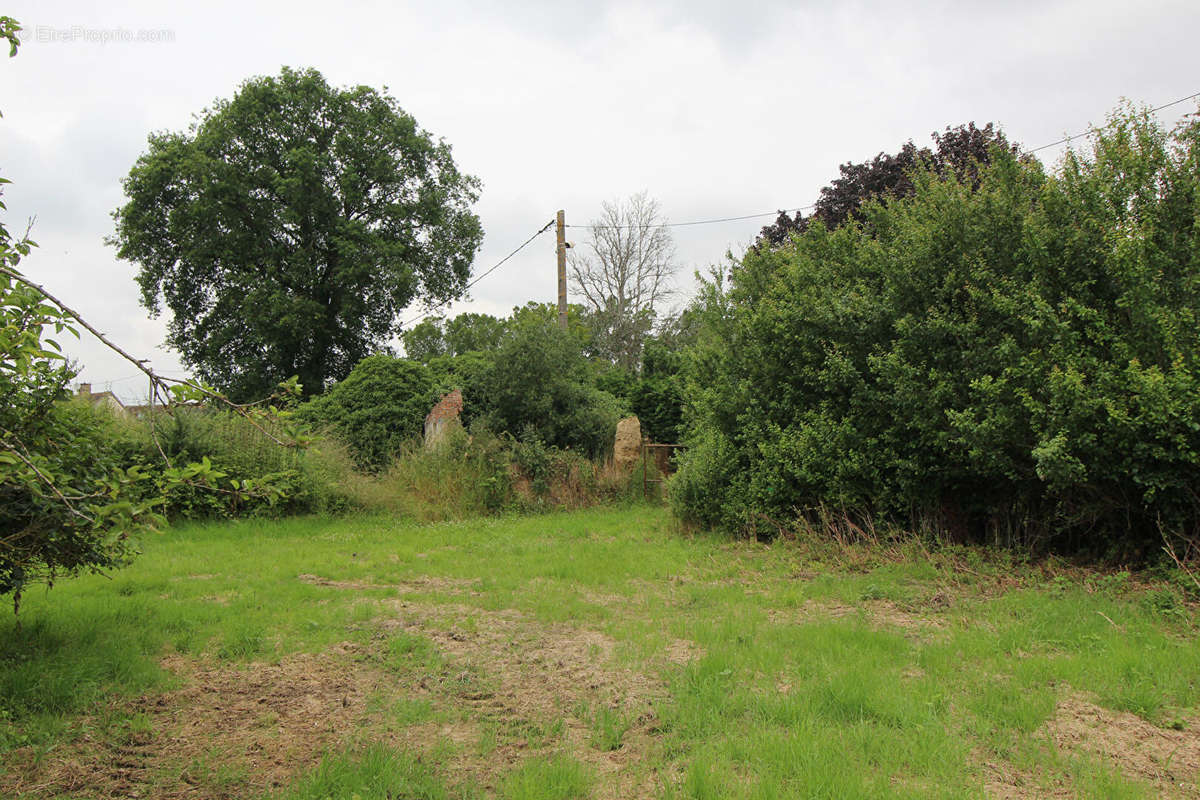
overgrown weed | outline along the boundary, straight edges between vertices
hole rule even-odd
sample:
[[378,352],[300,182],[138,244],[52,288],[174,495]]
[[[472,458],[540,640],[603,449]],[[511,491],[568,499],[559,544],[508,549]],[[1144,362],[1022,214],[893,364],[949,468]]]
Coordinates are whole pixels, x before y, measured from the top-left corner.
[[579,509],[603,503],[628,502],[640,499],[641,473],[628,474],[615,468],[609,459],[592,460],[572,451],[550,448],[533,438],[524,441],[495,435],[480,427],[469,433],[459,429],[433,449],[413,441],[404,447],[385,472],[375,475],[356,473],[344,476],[340,486],[358,507],[371,511],[385,511],[424,521],[461,520],[479,516]]

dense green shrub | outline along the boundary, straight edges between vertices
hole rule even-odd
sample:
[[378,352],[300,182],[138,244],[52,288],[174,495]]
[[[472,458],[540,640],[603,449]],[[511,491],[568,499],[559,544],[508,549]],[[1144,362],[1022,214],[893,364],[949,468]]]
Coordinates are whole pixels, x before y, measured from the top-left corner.
[[408,360],[379,354],[365,358],[357,364],[347,378],[334,386],[325,394],[311,401],[299,410],[298,417],[314,425],[327,427],[350,448],[356,462],[362,469],[375,470],[384,468],[401,450],[405,442],[422,435],[424,419],[435,400],[433,378],[427,366]]
[[493,431],[518,435],[531,428],[540,440],[551,446],[578,451],[590,457],[599,456],[611,448],[617,422],[621,415],[621,405],[615,397],[591,385],[588,366],[576,337],[562,332],[552,323],[527,315],[526,319],[515,325],[498,351],[484,381],[483,405],[487,424]]
[[464,426],[468,426],[483,413],[486,402],[486,381],[493,362],[492,354],[480,351],[469,351],[458,355],[444,355],[431,359],[428,364],[434,387],[433,396],[440,397],[456,389],[462,392],[464,405],[460,420]]
[[154,504],[138,485],[147,482],[138,470],[125,470],[111,439],[110,415],[81,401],[55,401],[51,396],[46,404],[31,408],[7,407],[0,420],[7,434],[15,418],[20,424],[21,446],[39,473],[55,483],[20,480],[13,467],[20,466],[1,459],[0,492],[0,594],[13,593],[17,604],[24,587],[37,581],[49,581],[85,570],[101,570],[122,565],[137,552],[133,534],[146,525],[129,523],[128,518],[141,519]]
[[[147,487],[165,498],[161,509],[170,520],[337,512],[345,509],[350,500],[338,486],[353,467],[337,443],[318,438],[307,447],[284,447],[274,439],[288,440],[280,423],[262,420],[254,423],[243,416],[218,407],[191,406],[136,419],[106,414],[105,438],[123,466],[136,465],[152,479]],[[185,480],[168,480],[171,466],[203,461],[212,465],[212,473]],[[231,492],[235,484],[250,491]],[[270,487],[271,491],[255,491],[254,486]]]
[[1159,542],[1159,525],[1194,537],[1200,526],[1200,342],[1200,122],[1190,122],[1169,135],[1141,114],[1123,112],[1096,137],[1090,154],[1069,154],[1049,177],[1039,164],[998,148],[974,184],[917,171],[912,198],[864,205],[861,218],[831,231],[816,223],[777,252],[751,251],[732,271],[729,283],[706,286],[705,329],[688,363],[689,444],[671,494],[681,514],[703,523],[746,530],[823,505],[935,525],[957,537],[1131,552]]
[[638,416],[644,435],[658,443],[676,443],[682,435],[682,416],[683,394],[679,372],[682,368],[682,354],[652,340],[645,345],[642,356],[642,369],[639,378],[631,390],[629,400],[633,413]]

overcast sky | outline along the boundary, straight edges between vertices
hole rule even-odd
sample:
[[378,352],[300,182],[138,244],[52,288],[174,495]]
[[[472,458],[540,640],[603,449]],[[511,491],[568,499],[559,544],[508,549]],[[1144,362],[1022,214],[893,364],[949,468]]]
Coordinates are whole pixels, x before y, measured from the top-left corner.
[[[3,10],[25,26],[20,54],[0,65],[0,173],[9,179],[7,225],[15,234],[34,216],[33,238],[41,245],[21,266],[123,346],[171,376],[184,375],[178,355],[162,347],[166,319],[151,320],[138,304],[133,265],[118,261],[102,240],[113,231],[111,212],[122,203],[121,182],[153,131],[185,129],[196,113],[252,76],[277,73],[282,65],[317,68],[331,84],[385,86],[423,128],[451,143],[458,166],[484,182],[477,209],[487,235],[474,269],[486,270],[563,208],[569,223],[587,223],[603,201],[646,190],[674,222],[775,211],[810,204],[843,162],[867,160],[908,140],[927,145],[931,131],[970,121],[999,123],[1011,139],[1033,148],[1102,122],[1121,97],[1154,106],[1200,91],[1199,3],[1179,2],[848,3],[718,2],[711,0],[594,3],[587,11],[560,2],[282,3],[68,2],[17,0]],[[553,236],[544,236],[475,288],[469,301],[452,307],[502,315],[527,300],[556,300]],[[674,229],[685,275],[751,242],[766,219]],[[83,368],[80,378],[132,400],[146,391],[133,368],[87,340],[68,347]],[[1194,100],[1159,115],[1168,123],[1197,108]],[[1052,162],[1062,150],[1039,154]]]

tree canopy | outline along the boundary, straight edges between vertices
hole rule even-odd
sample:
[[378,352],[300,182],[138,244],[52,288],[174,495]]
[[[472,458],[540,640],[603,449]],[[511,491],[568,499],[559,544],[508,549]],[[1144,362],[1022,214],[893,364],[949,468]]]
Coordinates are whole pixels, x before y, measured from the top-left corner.
[[441,301],[461,295],[482,238],[481,225],[469,206],[477,199],[478,180],[457,170],[449,146],[422,129],[389,95],[366,86],[333,89],[316,70],[283,69],[279,76],[251,78],[230,100],[219,100],[185,132],[155,133],[123,183],[128,202],[115,212],[117,255],[137,264],[142,304],[157,315],[164,305],[171,313],[167,341],[201,377],[239,400],[263,395],[294,374],[311,394],[346,376],[358,361],[379,349],[397,330],[397,315],[414,300]]
[[525,439],[535,437],[546,444],[571,449],[595,457],[610,449],[622,408],[616,398],[594,387],[579,338],[569,329],[564,332],[536,307],[527,306],[516,314],[513,326],[483,377],[480,398],[487,424],[494,431],[507,432]]
[[499,347],[510,321],[482,313],[466,312],[449,319],[427,318],[401,334],[406,356],[424,363],[441,356],[454,356],[475,351],[481,352],[494,350]]
[[793,216],[781,211],[775,223],[762,229],[758,243],[773,247],[784,244],[792,233],[803,232],[814,220],[820,220],[826,228],[835,228],[849,219],[859,217],[861,207],[867,200],[911,196],[914,191],[912,172],[919,168],[928,168],[941,175],[953,175],[971,184],[977,184],[979,167],[990,162],[993,146],[1014,153],[1019,152],[1017,146],[1009,144],[1005,136],[990,123],[981,128],[972,122],[931,134],[935,148],[916,147],[912,141],[906,142],[895,155],[881,152],[868,162],[841,164],[839,177],[823,188],[810,216],[806,217],[798,210]]

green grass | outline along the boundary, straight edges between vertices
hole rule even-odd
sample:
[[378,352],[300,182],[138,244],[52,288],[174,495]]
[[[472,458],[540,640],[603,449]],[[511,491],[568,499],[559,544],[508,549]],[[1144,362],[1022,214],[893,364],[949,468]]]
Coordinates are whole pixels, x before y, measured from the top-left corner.
[[577,761],[561,753],[551,758],[532,758],[504,778],[500,795],[505,800],[582,800],[590,796],[591,779],[586,768]]
[[359,754],[342,753],[325,757],[312,773],[298,781],[296,786],[278,796],[279,800],[328,800],[332,798],[357,798],[361,800],[394,800],[399,797],[408,800],[445,800],[451,796],[444,782],[427,766],[411,755],[396,752],[375,744]]
[[623,738],[631,726],[632,722],[627,713],[619,709],[614,709],[602,703],[589,713],[582,715],[589,720],[593,746],[604,751],[615,751],[621,747]]
[[[86,576],[26,595],[19,629],[11,618],[0,621],[0,768],[0,795],[15,775],[37,776],[82,745],[165,747],[172,734],[167,721],[135,705],[136,698],[187,685],[158,664],[166,653],[237,672],[305,653],[340,652],[344,669],[383,673],[355,727],[325,741],[324,758],[298,764],[293,783],[270,797],[421,797],[578,798],[639,793],[662,798],[985,798],[989,763],[1017,773],[1035,797],[1059,786],[1080,797],[1157,797],[1163,792],[1117,762],[1052,744],[1046,728],[1064,698],[1083,698],[1112,713],[1127,712],[1182,736],[1197,736],[1200,675],[1194,608],[1168,583],[1022,563],[1003,554],[947,549],[929,554],[917,547],[839,548],[783,542],[770,546],[682,532],[657,508],[635,507],[418,525],[383,516],[180,526],[148,539],[137,562],[111,577]],[[573,694],[523,707],[521,694],[505,696],[505,669],[523,669],[531,635],[590,630],[612,644],[563,651],[564,669],[642,676],[644,710],[631,709],[616,692],[626,683],[566,685]],[[248,798],[247,765],[234,757],[192,756],[211,790]],[[167,760],[148,780],[167,787],[181,772]],[[270,738],[278,719],[265,715],[263,747],[283,747]],[[688,657],[667,657],[684,642]]]

